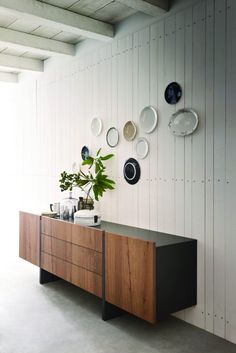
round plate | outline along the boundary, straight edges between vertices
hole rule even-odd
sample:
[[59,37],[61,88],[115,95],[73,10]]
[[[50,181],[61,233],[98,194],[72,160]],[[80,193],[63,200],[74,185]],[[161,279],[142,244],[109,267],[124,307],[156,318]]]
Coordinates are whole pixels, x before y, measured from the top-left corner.
[[81,151],[81,156],[83,160],[86,160],[89,156],[89,150],[87,146],[83,146],[82,150]]
[[124,138],[128,141],[132,141],[135,137],[137,132],[137,129],[135,123],[132,121],[127,121],[124,126],[123,131]]
[[102,123],[101,119],[100,119],[96,117],[92,120],[91,125],[91,130],[93,135],[95,136],[99,136],[101,134],[102,128]]
[[114,127],[112,127],[107,131],[106,138],[107,143],[110,147],[114,147],[117,146],[117,145],[119,141],[119,134],[118,130]]
[[139,119],[140,123],[140,129],[146,133],[150,133],[154,131],[156,127],[157,123],[157,112],[155,108],[151,106],[147,106],[141,111]]
[[197,114],[194,110],[190,109],[180,109],[175,113],[171,116],[170,121],[168,125],[170,130],[173,135],[180,136],[184,136],[192,134],[195,130],[197,128],[199,119]]
[[166,87],[165,92],[165,99],[167,103],[172,104],[176,104],[180,99],[182,95],[182,89],[180,85],[176,82],[172,82]]
[[125,163],[124,165],[123,172],[125,180],[130,184],[133,185],[137,183],[139,181],[141,172],[139,163],[138,162],[138,161],[133,158],[129,158]]
[[139,137],[141,138],[138,138],[135,148],[137,156],[140,159],[144,159],[147,155],[149,150],[149,146],[148,142],[145,138]]

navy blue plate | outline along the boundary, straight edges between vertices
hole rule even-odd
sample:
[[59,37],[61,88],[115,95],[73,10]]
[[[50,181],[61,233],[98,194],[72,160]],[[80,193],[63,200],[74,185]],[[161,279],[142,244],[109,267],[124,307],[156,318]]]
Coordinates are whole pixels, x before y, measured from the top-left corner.
[[176,104],[180,99],[182,95],[182,89],[180,85],[176,82],[172,82],[166,87],[165,94],[165,99],[167,103],[172,104]]
[[83,146],[82,150],[81,151],[81,156],[83,160],[86,160],[89,156],[89,150],[87,146]]

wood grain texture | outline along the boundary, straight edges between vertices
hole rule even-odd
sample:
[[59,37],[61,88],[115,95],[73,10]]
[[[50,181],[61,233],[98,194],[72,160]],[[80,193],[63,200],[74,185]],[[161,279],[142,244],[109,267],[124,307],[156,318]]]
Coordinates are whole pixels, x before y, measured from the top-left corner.
[[96,251],[82,247],[72,244],[72,263],[76,265],[84,268],[92,272],[102,275],[102,254]]
[[71,253],[72,249],[72,245],[70,242],[66,242],[62,240],[42,234],[41,237],[42,241],[41,243],[42,245],[41,250],[45,252],[53,255],[69,262],[71,262],[72,258]]
[[91,249],[95,250],[99,252],[102,252],[102,236],[103,232],[99,230],[88,227],[84,227],[79,225],[73,225],[72,230],[72,243]]
[[48,253],[48,254],[52,254],[52,246],[51,237],[44,234],[41,234],[41,251]]
[[72,266],[72,277],[71,282],[75,285],[101,298],[102,296],[102,277],[99,275],[92,272],[86,270],[80,267],[73,265]]
[[47,235],[51,235],[51,218],[43,216],[41,219],[41,232]]
[[106,301],[119,307],[139,317],[152,323],[156,322],[156,249],[154,243],[116,235],[107,233],[105,235],[105,274],[106,278],[105,291]]
[[40,242],[40,216],[35,215],[28,213],[20,212],[19,222],[20,220],[19,229],[20,229],[19,236],[19,256],[37,266],[39,266]]
[[72,224],[68,223],[64,221],[59,220],[51,219],[51,234],[52,236],[65,241],[71,242],[71,232]]
[[62,279],[67,280],[65,281],[71,282],[71,270],[72,266],[71,263],[69,263],[63,260],[48,254],[41,252],[41,268],[57,276]]
[[52,264],[52,256],[43,252],[41,252],[41,263],[40,267],[45,270],[51,273],[53,273]]

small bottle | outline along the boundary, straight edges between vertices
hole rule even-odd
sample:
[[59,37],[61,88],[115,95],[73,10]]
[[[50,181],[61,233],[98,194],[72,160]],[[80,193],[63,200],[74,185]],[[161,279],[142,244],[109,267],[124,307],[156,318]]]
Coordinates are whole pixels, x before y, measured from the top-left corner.
[[84,209],[84,202],[83,197],[79,197],[78,208],[78,210],[80,210]]

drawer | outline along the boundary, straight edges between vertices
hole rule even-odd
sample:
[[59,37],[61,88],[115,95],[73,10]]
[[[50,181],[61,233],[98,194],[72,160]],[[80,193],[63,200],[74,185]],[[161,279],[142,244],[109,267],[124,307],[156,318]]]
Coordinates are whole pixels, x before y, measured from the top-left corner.
[[74,224],[72,228],[72,243],[73,243],[86,248],[98,251],[98,252],[102,252],[102,239],[103,231],[89,227],[85,227],[80,225]]
[[86,248],[82,247],[72,244],[72,263],[76,265],[96,273],[102,275],[102,254],[99,252]]
[[71,282],[71,277],[72,265],[69,263],[61,259],[55,257],[51,255],[41,252],[41,268],[69,282]]
[[51,219],[51,235],[56,238],[66,241],[71,242],[71,234],[72,224],[64,221],[59,220],[55,220]]
[[48,253],[48,254],[52,254],[52,243],[51,241],[52,237],[44,234],[41,234],[41,251]]
[[47,235],[51,235],[51,218],[47,217],[42,217],[41,222],[41,232]]
[[99,275],[74,265],[72,265],[72,275],[71,279],[73,284],[97,296],[101,298],[102,296],[102,277]]
[[71,257],[72,244],[59,239],[42,234],[42,242],[41,249],[42,251],[53,255],[69,262],[71,262],[72,256]]

